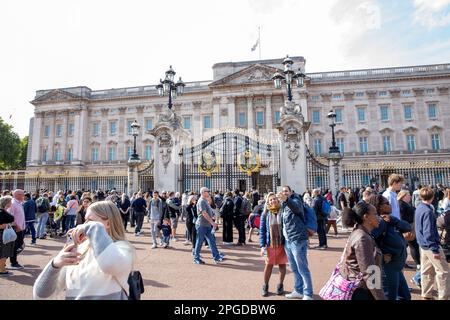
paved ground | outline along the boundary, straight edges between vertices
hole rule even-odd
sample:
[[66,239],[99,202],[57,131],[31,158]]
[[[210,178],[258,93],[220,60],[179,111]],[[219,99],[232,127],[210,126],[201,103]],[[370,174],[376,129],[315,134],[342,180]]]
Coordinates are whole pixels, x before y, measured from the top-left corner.
[[[171,248],[150,249],[151,245],[149,225],[145,222],[143,235],[136,237],[129,231],[128,238],[136,247],[138,256],[137,267],[144,277],[145,291],[143,299],[155,299],[159,300],[174,299],[186,300],[207,299],[227,299],[231,300],[250,299],[285,299],[272,293],[268,298],[261,298],[260,293],[263,278],[264,260],[259,254],[259,248],[257,242],[258,236],[253,236],[254,242],[242,247],[231,246],[222,246],[221,241],[221,232],[216,233],[220,251],[226,254],[226,260],[220,265],[214,264],[208,249],[204,247],[201,252],[207,265],[197,265],[193,263],[190,246],[183,245],[184,237],[180,236],[178,242],[171,242]],[[38,245],[34,246],[29,245],[30,241],[29,236],[25,241],[27,245],[26,249],[19,257],[19,262],[25,266],[24,270],[14,271],[14,275],[4,278],[0,278],[0,299],[32,299],[32,287],[35,280],[48,261],[61,249],[64,240],[38,240]],[[336,238],[329,236],[329,249],[325,251],[309,250],[309,261],[313,279],[315,298],[320,299],[317,294],[329,277],[331,272],[338,261],[348,234],[344,233]],[[270,284],[270,292],[275,291],[278,278],[278,269],[274,268]],[[285,280],[285,289],[290,292],[293,288],[293,275],[289,270]],[[420,290],[413,288],[413,299],[420,299]],[[177,233],[184,234],[184,223],[180,223]],[[405,271],[408,280],[413,276],[413,271]],[[313,246],[319,241],[315,237],[310,241]],[[410,265],[414,264],[409,260]]]

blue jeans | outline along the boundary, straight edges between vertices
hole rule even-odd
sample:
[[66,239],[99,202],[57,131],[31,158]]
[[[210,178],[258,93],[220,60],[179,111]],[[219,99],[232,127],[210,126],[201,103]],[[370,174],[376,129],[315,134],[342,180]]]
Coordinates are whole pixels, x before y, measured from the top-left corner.
[[416,282],[420,284],[421,282],[421,270],[418,270],[414,276],[413,278]]
[[46,212],[39,215],[37,221],[38,224],[37,229],[37,236],[38,238],[43,237],[45,233],[45,229],[49,216],[50,215]]
[[36,243],[36,234],[35,225],[35,221],[31,221],[26,223],[26,227],[29,231],[30,230],[32,238],[32,243]]
[[389,300],[396,300],[399,296],[405,300],[411,300],[411,296],[408,285],[401,268],[399,270],[399,266],[397,262],[392,262],[383,264],[384,278],[383,285],[386,296]]
[[67,214],[65,223],[66,231],[67,231],[75,227],[75,223],[76,215],[68,215]]
[[197,234],[195,246],[195,251],[194,258],[197,260],[201,259],[200,258],[200,253],[201,249],[204,239],[206,239],[210,247],[212,254],[213,258],[216,260],[220,259],[220,255],[216,245],[216,241],[215,236],[210,232],[212,231],[211,226],[195,226],[197,233]]
[[294,274],[295,283],[294,284],[295,291],[305,296],[313,297],[313,288],[311,274],[308,267],[307,254],[307,240],[303,240],[295,241],[291,242],[286,240],[285,245],[285,249],[291,269]]

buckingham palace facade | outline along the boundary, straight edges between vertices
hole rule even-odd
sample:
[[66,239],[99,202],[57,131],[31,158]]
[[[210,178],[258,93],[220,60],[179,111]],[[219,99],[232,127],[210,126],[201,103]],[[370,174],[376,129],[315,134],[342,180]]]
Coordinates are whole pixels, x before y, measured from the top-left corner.
[[[336,114],[336,142],[342,154],[343,184],[354,187],[376,183],[385,185],[389,174],[394,172],[403,173],[410,184],[450,183],[450,64],[430,65],[312,73],[306,72],[305,86],[299,90],[293,89],[293,100],[300,105],[303,115],[310,125],[306,138],[309,153],[317,165],[328,166],[326,158],[332,140],[327,115],[332,108]],[[145,190],[153,188],[152,158],[156,142],[151,132],[159,117],[167,109],[167,98],[158,96],[154,85],[102,90],[92,90],[85,86],[37,91],[32,103],[35,107],[35,116],[30,122],[30,134],[26,173],[14,178],[16,183],[24,183],[26,189],[109,189],[126,190],[127,161],[133,151],[132,122],[136,119],[141,127],[137,142],[137,152],[143,161],[140,167],[140,187]],[[274,88],[271,78],[274,72],[283,68],[281,59],[240,62],[218,63],[213,66],[213,81],[186,82],[185,93],[175,100],[173,110],[180,118],[184,129],[191,134],[191,147],[199,145],[214,132],[239,131],[242,136],[257,137],[277,129],[281,109],[286,98],[285,92]],[[310,173],[308,187],[327,187],[328,178],[320,174]],[[249,174],[249,180],[243,179],[236,187],[249,189],[260,181]],[[181,172],[179,190],[195,188]],[[305,58],[292,56],[295,68],[305,70]],[[276,178],[277,166],[272,163],[272,176]],[[3,173],[0,183],[8,183]],[[274,179],[271,189],[281,182]],[[213,179],[214,172],[207,176]],[[212,188],[217,187],[212,179]]]

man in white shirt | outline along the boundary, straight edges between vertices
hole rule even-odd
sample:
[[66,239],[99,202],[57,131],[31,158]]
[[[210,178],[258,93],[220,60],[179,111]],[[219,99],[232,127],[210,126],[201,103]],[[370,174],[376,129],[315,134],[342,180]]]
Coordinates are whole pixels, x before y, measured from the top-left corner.
[[391,216],[393,216],[401,220],[400,215],[400,211],[399,204],[397,198],[397,194],[401,189],[402,186],[404,182],[404,178],[402,175],[398,174],[391,174],[388,179],[388,184],[389,186],[383,194],[383,195],[389,202],[391,206],[392,210]]

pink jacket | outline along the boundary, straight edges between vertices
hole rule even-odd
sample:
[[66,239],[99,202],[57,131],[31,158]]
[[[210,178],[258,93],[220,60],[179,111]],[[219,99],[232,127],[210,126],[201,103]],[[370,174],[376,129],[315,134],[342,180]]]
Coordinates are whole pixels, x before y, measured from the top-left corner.
[[23,207],[22,202],[20,202],[15,199],[13,199],[11,209],[10,207],[9,212],[13,217],[14,215],[14,221],[16,225],[16,231],[20,231],[25,230],[25,225],[26,227],[25,220],[25,215]]

